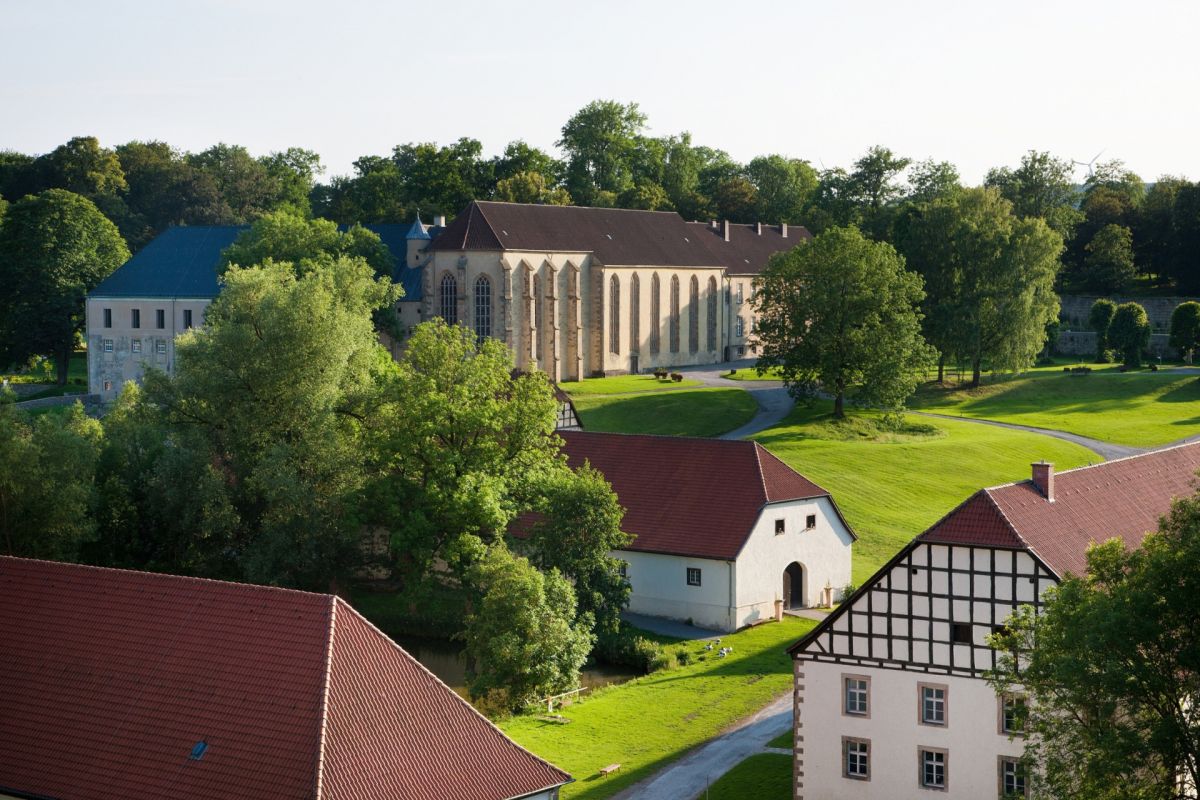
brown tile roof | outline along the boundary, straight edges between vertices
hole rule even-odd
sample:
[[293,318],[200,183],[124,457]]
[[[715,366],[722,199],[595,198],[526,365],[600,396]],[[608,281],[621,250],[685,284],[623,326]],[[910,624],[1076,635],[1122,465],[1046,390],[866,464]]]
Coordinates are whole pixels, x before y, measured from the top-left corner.
[[756,275],[764,269],[771,255],[791,249],[812,238],[812,234],[801,225],[788,226],[786,237],[779,225],[729,224],[730,240],[725,242],[723,221],[714,229],[709,222],[688,222],[688,226],[695,231],[714,253],[729,275],[745,274]]
[[571,467],[579,467],[587,460],[608,479],[626,512],[622,528],[637,537],[628,550],[728,560],[735,560],[765,504],[799,499],[830,497],[828,492],[789,467],[756,442],[679,437],[560,431]]
[[1200,466],[1200,443],[1180,446],[1054,474],[1054,503],[1048,502],[1031,480],[983,490],[958,509],[919,537],[921,541],[1029,548],[1060,577],[1068,573],[1080,575],[1086,571],[1086,550],[1091,543],[1118,537],[1130,547],[1138,547],[1146,533],[1156,530],[1159,518],[1169,510],[1172,500],[1196,492],[1196,473]]
[[789,238],[783,238],[778,227],[763,226],[763,235],[757,235],[755,226],[731,225],[731,241],[727,243],[701,223],[686,223],[677,213],[619,209],[474,201],[427,247],[431,250],[498,250],[593,253],[605,266],[632,265],[679,267],[725,267],[735,273],[758,273],[771,253],[790,248],[810,235],[800,226],[789,227]]
[[[67,800],[262,798],[373,800],[386,798],[500,800],[563,784],[569,776],[519,747],[343,601],[332,596],[190,578],[0,557],[0,790]],[[208,746],[198,760],[188,757],[201,740]]]

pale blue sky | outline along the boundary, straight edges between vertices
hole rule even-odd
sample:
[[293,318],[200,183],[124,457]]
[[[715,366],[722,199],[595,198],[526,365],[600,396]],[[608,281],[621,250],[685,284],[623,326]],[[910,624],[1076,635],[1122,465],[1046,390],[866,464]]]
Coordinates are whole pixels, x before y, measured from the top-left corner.
[[771,151],[808,159],[816,166],[848,165],[871,144],[882,143],[907,156],[953,161],[968,181],[979,181],[990,165],[1013,164],[1030,147],[1085,161],[1103,148],[1149,180],[1167,171],[1200,179],[1200,2],[1133,2],[974,2],[628,2],[404,2],[276,0],[0,0],[0,148],[43,153],[74,135],[94,134],[109,146],[132,139],[162,139],[194,151],[219,141],[244,144],[256,155],[296,144],[320,152],[331,174],[348,173],[359,154],[387,154],[395,143],[477,137],[489,156],[517,137],[550,149],[569,114],[594,98],[639,102],[655,135],[690,130],[696,142],[727,150],[740,161]]

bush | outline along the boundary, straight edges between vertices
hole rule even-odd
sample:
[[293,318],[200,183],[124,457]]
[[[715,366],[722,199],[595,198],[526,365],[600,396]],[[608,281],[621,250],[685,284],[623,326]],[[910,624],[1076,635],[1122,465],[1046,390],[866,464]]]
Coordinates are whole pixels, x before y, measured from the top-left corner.
[[648,673],[664,667],[668,661],[675,661],[663,653],[663,648],[657,642],[640,635],[629,625],[622,623],[617,633],[599,633],[593,654],[596,660],[609,665],[628,667],[644,673]]
[[849,598],[858,588],[854,583],[848,583],[841,589],[841,600],[843,601]]
[[675,652],[675,658],[680,666],[685,666],[692,662],[692,653],[685,647],[678,647]]
[[670,374],[670,378],[675,382],[681,382],[684,376],[681,373],[675,372]]

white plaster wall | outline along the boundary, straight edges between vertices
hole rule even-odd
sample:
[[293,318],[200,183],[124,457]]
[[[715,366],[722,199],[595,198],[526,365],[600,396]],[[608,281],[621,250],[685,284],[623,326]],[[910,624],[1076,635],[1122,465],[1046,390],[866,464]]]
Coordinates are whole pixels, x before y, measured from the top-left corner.
[[[1021,756],[1024,741],[999,733],[998,698],[985,680],[979,679],[806,661],[798,668],[805,676],[798,711],[803,733],[803,787],[796,795],[804,800],[929,800],[932,796],[973,800],[998,797],[998,756]],[[948,750],[947,791],[941,792],[919,787],[918,749],[921,745]],[[918,724],[918,683],[947,684],[947,726],[939,727]],[[870,781],[842,778],[841,739],[845,736],[870,739]],[[843,715],[841,677],[844,673],[870,677],[870,718]]]
[[[191,310],[193,327],[202,326],[209,299],[131,298],[98,298],[88,298],[86,305],[89,392],[100,395],[105,401],[115,399],[126,381],[141,381],[147,364],[172,374],[175,361],[174,338],[185,330],[184,311]],[[140,309],[140,328],[131,327],[131,310]],[[159,308],[165,311],[165,326],[157,328],[156,312]],[[112,327],[104,327],[104,309],[112,311]],[[141,353],[133,353],[133,341],[141,342]],[[166,353],[158,353],[158,341],[165,342]],[[113,342],[112,352],[105,352],[105,341]]]
[[[631,551],[616,551],[612,555],[627,562],[627,575],[632,591],[628,609],[633,612],[679,620],[692,619],[697,626],[730,632],[737,627],[731,619],[730,598],[731,563],[717,560]],[[701,568],[702,585],[698,587],[687,585],[686,574],[689,567]]]
[[[798,561],[804,569],[804,606],[819,605],[821,594],[827,583],[834,588],[835,601],[840,589],[850,582],[852,535],[835,513],[831,500],[827,498],[816,499],[772,504],[765,506],[737,560],[736,600],[738,625],[746,625],[773,615],[775,599],[783,599],[783,572],[790,563]],[[814,513],[817,520],[815,529],[805,530],[806,516]],[[785,533],[775,535],[775,521],[784,519]]]

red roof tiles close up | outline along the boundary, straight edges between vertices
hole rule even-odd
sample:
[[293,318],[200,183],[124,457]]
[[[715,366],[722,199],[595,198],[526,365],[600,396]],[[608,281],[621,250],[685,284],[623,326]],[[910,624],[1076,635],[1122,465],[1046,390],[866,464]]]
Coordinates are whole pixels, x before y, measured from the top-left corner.
[[246,798],[505,800],[563,784],[569,776],[511,742],[493,725],[344,602],[332,596],[191,578],[0,557],[0,790],[64,800]]

